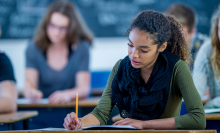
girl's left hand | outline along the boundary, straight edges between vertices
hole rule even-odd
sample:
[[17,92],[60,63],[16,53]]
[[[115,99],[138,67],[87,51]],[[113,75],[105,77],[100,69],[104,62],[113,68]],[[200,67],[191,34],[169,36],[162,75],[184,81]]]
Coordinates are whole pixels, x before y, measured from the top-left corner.
[[144,121],[132,119],[128,118],[126,118],[124,119],[116,122],[112,125],[129,125],[138,129],[143,129],[143,125]]

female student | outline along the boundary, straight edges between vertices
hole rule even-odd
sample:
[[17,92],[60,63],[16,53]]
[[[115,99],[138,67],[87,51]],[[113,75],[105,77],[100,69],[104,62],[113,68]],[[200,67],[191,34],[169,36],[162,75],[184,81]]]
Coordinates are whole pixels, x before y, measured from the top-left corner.
[[[128,31],[129,35],[128,40],[128,56],[123,59],[118,61],[114,67],[111,73],[105,90],[97,107],[89,114],[80,119],[76,119],[76,114],[73,112],[67,115],[64,121],[64,127],[69,130],[80,128],[86,126],[91,126],[104,125],[109,118],[113,107],[116,105],[118,107],[120,114],[124,119],[115,123],[114,125],[130,125],[139,129],[204,129],[206,125],[206,121],[203,106],[199,95],[194,85],[190,71],[186,63],[190,62],[186,41],[183,34],[182,27],[172,16],[166,16],[161,13],[153,11],[143,11],[133,21]],[[184,98],[188,114],[180,116],[180,110],[182,99]]]
[[215,107],[220,107],[220,60],[219,55],[220,57],[220,6],[219,8],[213,15],[212,20],[211,39],[211,40],[204,43],[200,49],[194,64],[193,74],[193,79],[196,87],[201,97],[203,96],[205,92],[207,87],[209,87],[209,95],[210,93],[209,101],[205,106],[206,108]]
[[44,17],[37,33],[34,41],[30,43],[26,51],[26,84],[24,93],[25,97],[31,100],[37,100],[43,97],[48,98],[50,103],[63,103],[68,102],[75,98],[75,94],[77,91],[81,94],[80,97],[85,97],[89,94],[90,90],[90,74],[88,69],[89,61],[89,47],[92,42],[92,37],[89,31],[80,17],[79,14],[71,2],[65,1],[55,1],[49,8]]

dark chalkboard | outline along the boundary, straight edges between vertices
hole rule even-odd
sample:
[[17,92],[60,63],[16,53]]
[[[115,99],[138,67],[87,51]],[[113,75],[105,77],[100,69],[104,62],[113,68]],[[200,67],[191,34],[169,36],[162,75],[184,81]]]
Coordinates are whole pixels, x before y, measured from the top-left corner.
[[[129,26],[132,19],[141,11],[148,9],[159,11],[164,11],[170,4],[175,3],[182,3],[187,4],[191,6],[196,10],[198,18],[198,25],[197,27],[199,32],[207,34],[209,33],[210,23],[210,19],[213,12],[217,8],[220,3],[219,0],[157,0],[71,0],[78,8],[85,20],[88,26],[92,31],[96,37],[118,37],[123,36]],[[0,24],[2,28],[2,38],[6,39],[13,38],[31,38],[33,35],[41,18],[44,14],[50,4],[54,0],[0,0]]]

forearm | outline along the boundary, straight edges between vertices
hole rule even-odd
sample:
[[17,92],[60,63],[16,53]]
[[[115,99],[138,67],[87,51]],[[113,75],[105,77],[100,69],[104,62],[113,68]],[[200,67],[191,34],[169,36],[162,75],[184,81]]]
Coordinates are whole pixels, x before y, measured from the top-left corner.
[[177,129],[176,126],[175,122],[175,118],[173,117],[174,118],[159,119],[144,121],[143,124],[143,128],[146,129]]
[[11,81],[7,80],[0,83],[0,113],[7,112],[11,112],[16,111],[17,107],[17,89],[14,83],[14,81]]
[[81,117],[82,127],[89,126],[100,126],[100,122],[93,114],[89,114],[87,115],[82,118]]
[[1,98],[0,99],[0,113],[9,112],[13,112],[17,110],[17,105],[16,100],[12,99],[14,98],[3,97]]

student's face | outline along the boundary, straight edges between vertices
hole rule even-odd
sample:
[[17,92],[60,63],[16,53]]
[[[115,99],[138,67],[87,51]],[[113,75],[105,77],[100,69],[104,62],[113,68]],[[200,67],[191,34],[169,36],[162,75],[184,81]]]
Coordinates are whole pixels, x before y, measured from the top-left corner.
[[129,39],[128,46],[128,54],[131,61],[132,66],[135,68],[142,68],[150,66],[154,64],[157,59],[159,52],[162,52],[166,47],[164,49],[158,48],[160,49],[156,48],[159,46],[157,44],[153,44],[153,40],[149,37],[148,38],[148,33],[147,33],[144,31],[140,31],[139,29],[135,28],[130,32],[129,36],[128,41]]
[[218,24],[218,36],[220,42],[220,19],[219,17]]
[[68,29],[69,22],[69,18],[60,13],[56,12],[55,12],[53,13],[52,13],[49,24],[47,26],[47,34],[51,42],[55,44],[60,43],[66,42],[65,41]]

